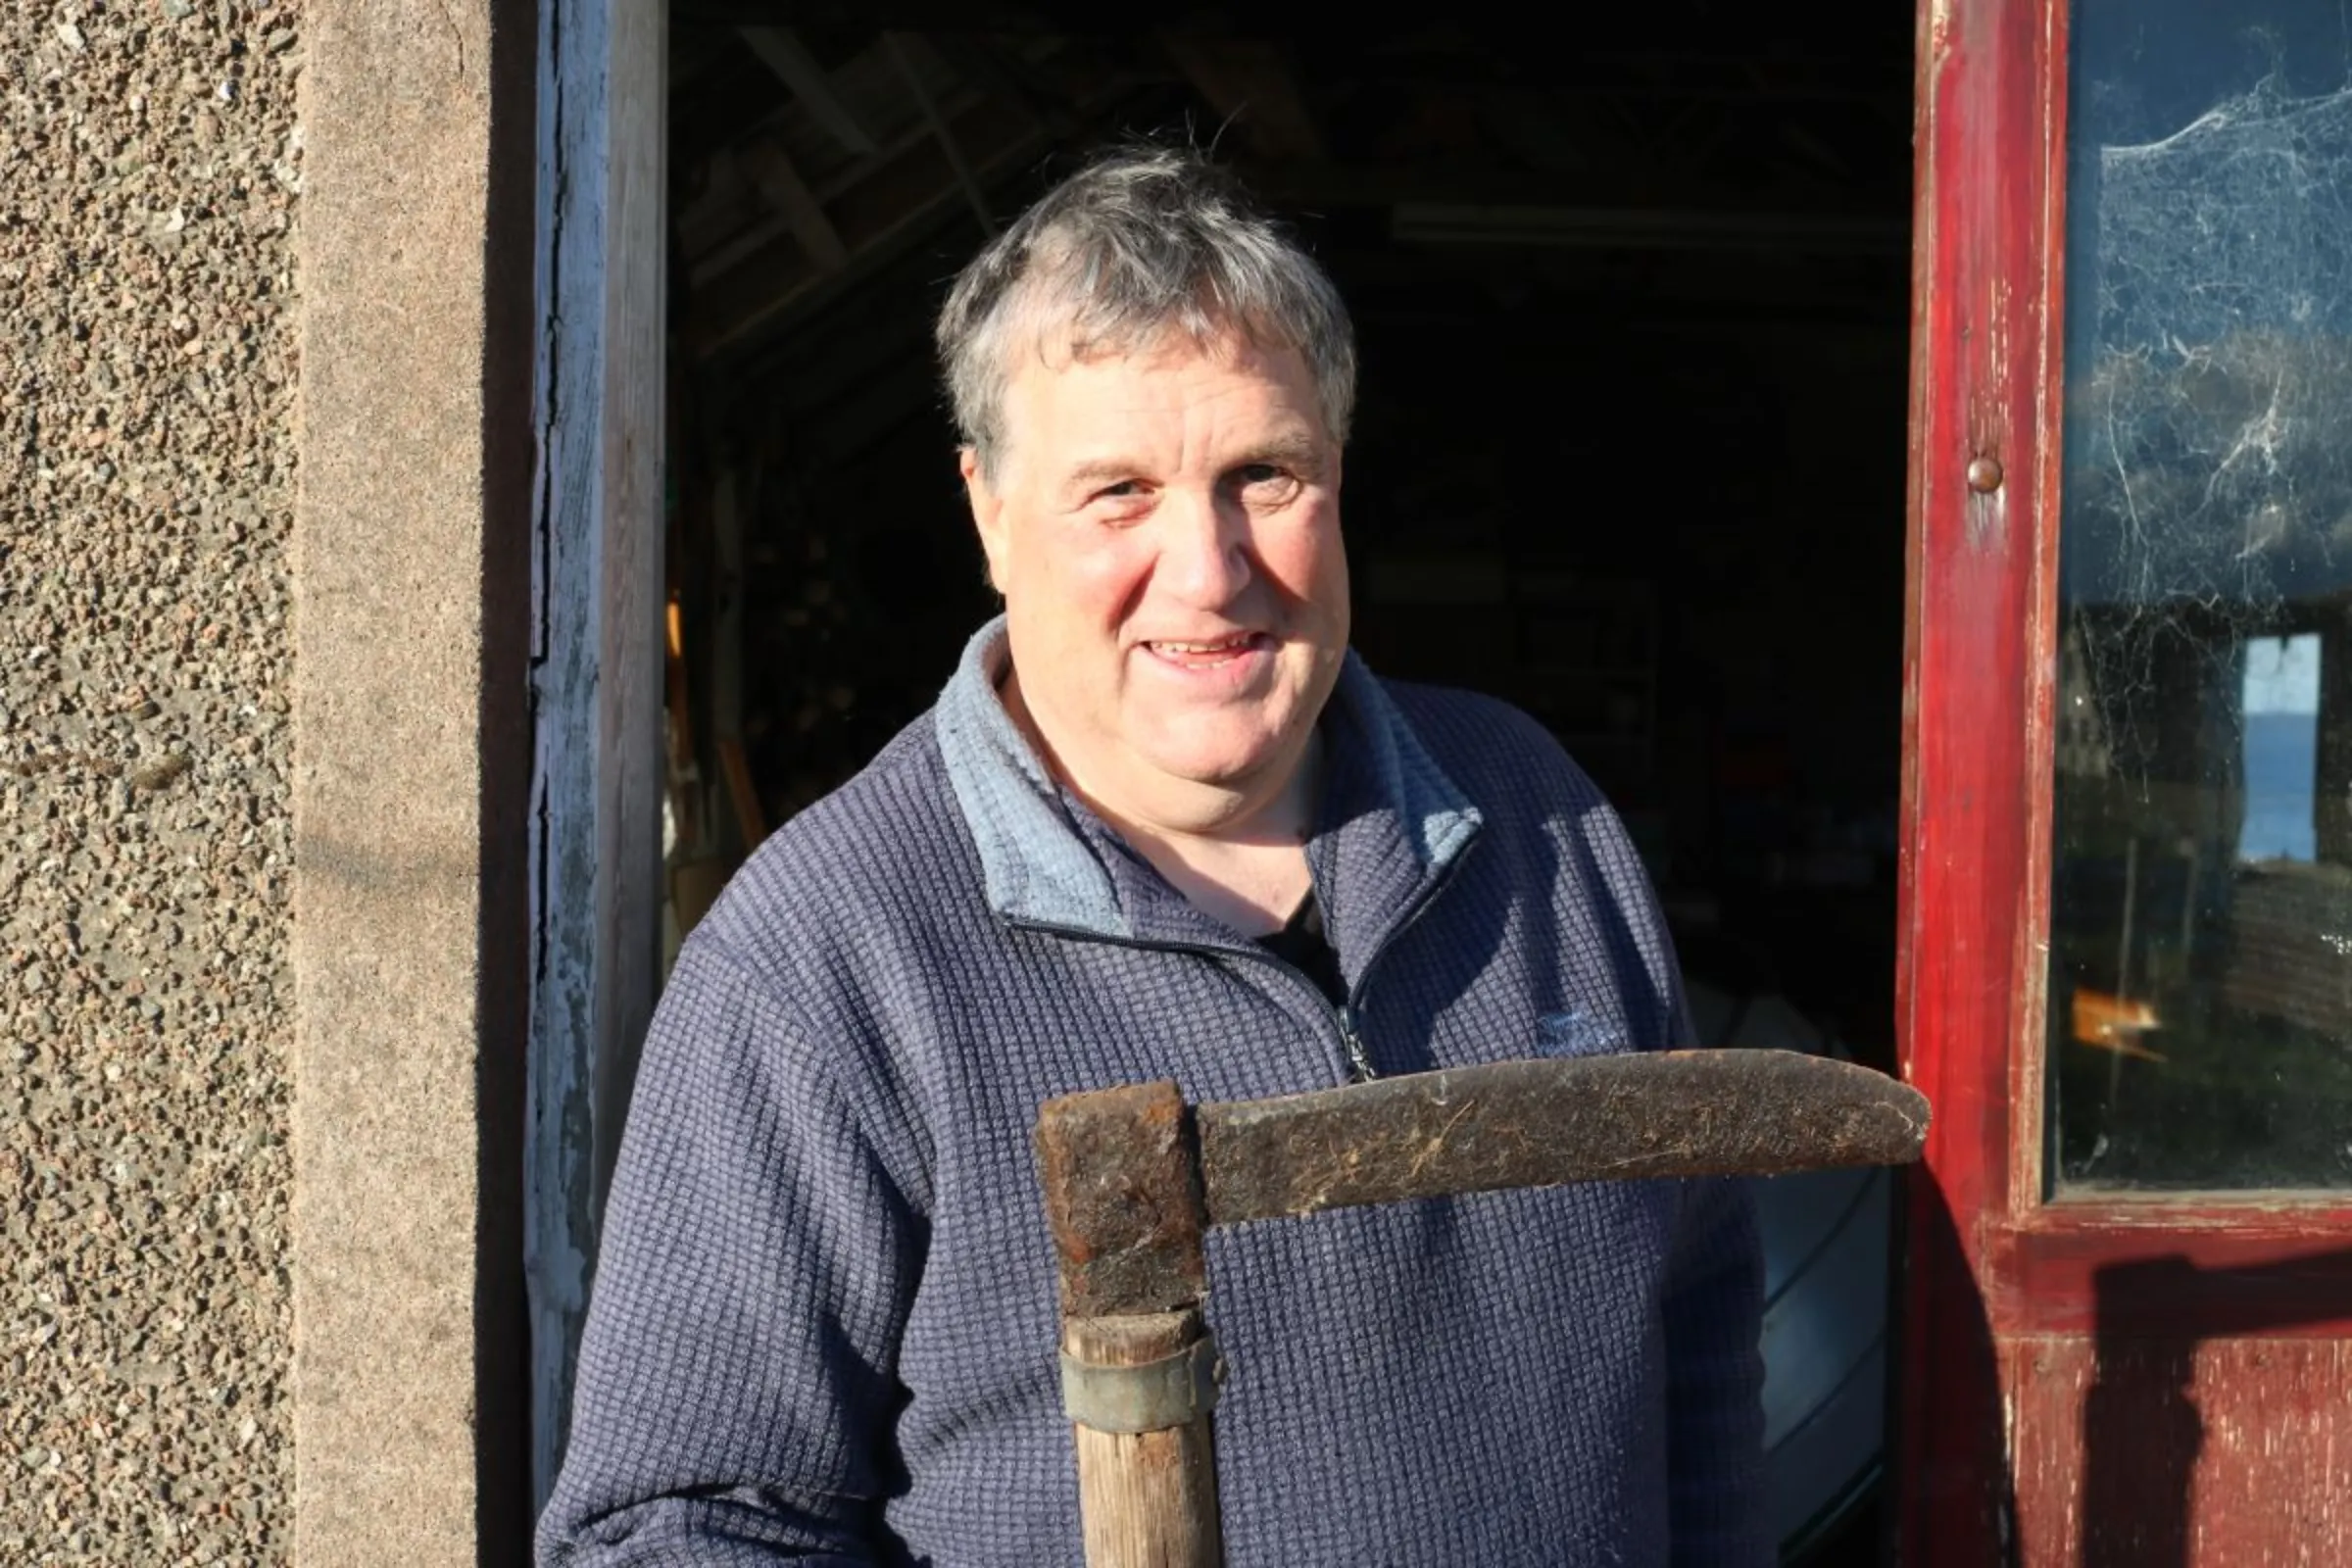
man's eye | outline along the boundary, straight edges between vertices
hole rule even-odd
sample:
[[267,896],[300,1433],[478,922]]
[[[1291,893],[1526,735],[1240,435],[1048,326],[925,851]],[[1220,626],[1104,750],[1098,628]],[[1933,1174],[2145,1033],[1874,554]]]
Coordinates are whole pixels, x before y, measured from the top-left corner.
[[1138,497],[1144,494],[1144,487],[1141,481],[1131,479],[1117,482],[1096,491],[1095,499],[1124,499]]
[[1242,465],[1231,474],[1242,501],[1252,506],[1271,507],[1287,504],[1299,487],[1298,476],[1281,465],[1270,463]]

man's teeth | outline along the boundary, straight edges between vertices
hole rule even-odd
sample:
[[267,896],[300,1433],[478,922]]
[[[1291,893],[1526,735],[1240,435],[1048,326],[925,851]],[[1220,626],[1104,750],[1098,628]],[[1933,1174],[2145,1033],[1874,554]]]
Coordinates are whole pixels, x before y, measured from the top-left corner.
[[1153,646],[1162,652],[1180,654],[1208,654],[1238,651],[1248,647],[1253,639],[1245,635],[1211,642],[1183,642],[1163,640],[1154,642]]

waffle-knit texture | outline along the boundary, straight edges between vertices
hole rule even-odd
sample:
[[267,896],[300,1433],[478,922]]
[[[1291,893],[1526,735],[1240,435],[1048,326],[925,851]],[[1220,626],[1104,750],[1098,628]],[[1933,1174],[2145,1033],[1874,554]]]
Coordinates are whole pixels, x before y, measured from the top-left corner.
[[[563,1472],[538,1536],[543,1565],[872,1563],[1031,1567],[1081,1562],[1074,1457],[1057,1397],[1055,1279],[1029,1137],[1040,1102],[1057,1094],[1172,1076],[1192,1101],[1254,1099],[1346,1081],[1338,1016],[1306,978],[1188,903],[1035,765],[989,689],[1002,627],[983,631],[934,715],[906,729],[857,779],[772,835],[686,945],[649,1038],[611,1206]],[[1760,1264],[1748,1195],[1740,1183],[1637,1182],[1425,1201],[1212,1231],[1207,1315],[1232,1371],[1215,1421],[1228,1561],[1246,1565],[1583,1565],[1759,1568],[1773,1559],[1760,1505]],[[1537,724],[1491,699],[1381,683],[1351,658],[1324,721],[1327,792],[1308,860],[1372,1061],[1384,1075],[1544,1053],[1659,1050],[1686,1034],[1673,957],[1635,853],[1601,797]]]

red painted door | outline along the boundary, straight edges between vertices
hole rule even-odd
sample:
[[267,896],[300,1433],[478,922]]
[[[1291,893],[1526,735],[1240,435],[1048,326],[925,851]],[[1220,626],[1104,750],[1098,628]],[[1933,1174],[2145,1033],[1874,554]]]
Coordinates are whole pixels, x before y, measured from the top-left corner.
[[1906,1565],[2171,1568],[2352,1563],[2352,24],[2339,0],[1923,0],[1921,11],[1901,1020],[1904,1072],[1936,1102],[1937,1121],[1909,1201],[1901,1386],[1900,1545]]

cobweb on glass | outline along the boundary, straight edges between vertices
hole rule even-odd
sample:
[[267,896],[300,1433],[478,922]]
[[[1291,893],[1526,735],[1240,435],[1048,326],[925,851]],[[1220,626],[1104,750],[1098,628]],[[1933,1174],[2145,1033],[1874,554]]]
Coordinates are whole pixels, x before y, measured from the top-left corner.
[[[2077,652],[2076,678],[2090,687],[2059,698],[2095,707],[2116,772],[2127,779],[2180,774],[2180,757],[2166,764],[2165,710],[2177,732],[2182,703],[2232,690],[2245,638],[2283,631],[2301,602],[2352,586],[2352,89],[2317,98],[2288,98],[2272,78],[2154,143],[2103,148],[2077,186],[2075,266],[2092,272],[2074,289],[2074,309],[2095,313],[2073,336],[2063,581]],[[2186,749],[2209,756],[2231,749],[2231,736],[2208,735]],[[2236,718],[2227,700],[2210,716]]]

